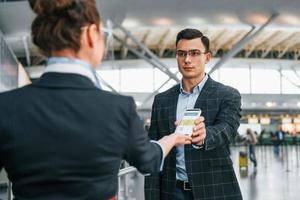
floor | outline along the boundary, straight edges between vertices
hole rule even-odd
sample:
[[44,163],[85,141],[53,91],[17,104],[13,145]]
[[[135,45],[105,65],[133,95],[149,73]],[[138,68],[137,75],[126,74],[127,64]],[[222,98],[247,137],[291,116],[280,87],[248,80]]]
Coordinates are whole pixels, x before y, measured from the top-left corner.
[[[242,192],[244,200],[300,200],[298,192],[300,189],[300,146],[286,146],[280,147],[279,156],[276,156],[273,152],[273,146],[256,146],[255,149],[258,165],[256,169],[254,168],[252,162],[248,161],[249,165],[247,170],[243,169],[239,170],[239,152],[248,150],[243,145],[238,147],[231,147],[231,155],[236,173]],[[126,185],[127,183],[126,192],[124,192],[124,187],[120,187],[119,200],[143,200],[143,177],[140,175],[128,175]]]
[[234,160],[236,173],[239,180],[240,186],[245,200],[299,200],[300,198],[298,192],[300,188],[300,146],[285,146],[281,147],[279,156],[275,156],[272,146],[256,147],[256,155],[258,162],[258,166],[255,170],[251,162],[247,173],[239,170],[238,163],[238,152],[245,149],[245,147],[240,147],[232,148],[232,159]]
[[[239,166],[239,151],[246,151],[246,147],[242,146],[231,148],[231,154],[236,174],[240,184],[244,200],[299,200],[300,198],[298,192],[300,189],[300,146],[286,146],[280,147],[280,153],[277,157],[273,152],[273,146],[256,146],[255,149],[258,165],[256,169],[254,168],[252,163],[248,160],[249,164],[248,170],[244,169],[240,171]],[[119,200],[143,200],[143,177],[138,173],[132,173],[121,178],[120,179]],[[4,188],[0,187],[0,200],[7,200]]]

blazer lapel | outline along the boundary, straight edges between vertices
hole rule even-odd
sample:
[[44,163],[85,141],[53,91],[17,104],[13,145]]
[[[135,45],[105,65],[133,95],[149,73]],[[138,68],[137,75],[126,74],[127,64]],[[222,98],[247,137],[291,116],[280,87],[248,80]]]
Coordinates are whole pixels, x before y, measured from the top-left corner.
[[200,93],[196,101],[194,108],[203,108],[206,104],[207,97],[213,92],[214,82],[210,77],[211,76],[209,76]]
[[168,106],[169,124],[169,129],[170,133],[172,133],[174,132],[176,127],[174,123],[175,123],[176,119],[177,106],[179,91],[179,84],[175,86],[174,86],[171,91],[169,98],[169,102],[167,102]]
[[[176,120],[177,106],[179,91],[179,84],[172,88],[168,98],[167,97],[168,101],[166,103],[168,107],[169,130],[169,134],[174,133],[176,128],[175,123]],[[170,152],[168,157],[170,158],[172,163],[175,163],[176,161],[176,148],[172,148],[172,149]]]

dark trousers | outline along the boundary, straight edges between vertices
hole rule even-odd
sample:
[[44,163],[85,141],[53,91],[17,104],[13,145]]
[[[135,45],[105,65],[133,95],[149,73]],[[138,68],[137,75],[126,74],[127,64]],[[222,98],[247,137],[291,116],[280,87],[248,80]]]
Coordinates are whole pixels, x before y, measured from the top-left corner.
[[254,148],[254,145],[251,145],[250,143],[249,148],[249,156],[251,161],[253,162],[255,168],[257,166],[257,162]]
[[191,190],[189,191],[185,191],[181,189],[177,188],[176,188],[174,192],[174,198],[172,199],[177,200],[194,200],[193,194]]
[[280,151],[279,146],[279,144],[274,144],[274,152],[275,156],[279,156]]

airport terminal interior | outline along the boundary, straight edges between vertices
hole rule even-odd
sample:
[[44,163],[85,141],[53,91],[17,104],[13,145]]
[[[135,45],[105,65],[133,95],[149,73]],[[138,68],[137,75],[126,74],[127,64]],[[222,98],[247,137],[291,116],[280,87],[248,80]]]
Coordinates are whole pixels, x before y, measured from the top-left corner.
[[[235,88],[242,94],[242,115],[237,137],[230,147],[232,161],[245,200],[295,200],[300,199],[298,192],[300,187],[300,14],[300,0],[211,0],[207,1],[197,0],[150,0],[97,0],[97,5],[102,17],[104,32],[106,36],[106,49],[104,62],[96,68],[97,74],[101,81],[101,85],[104,90],[134,97],[138,112],[146,128],[150,122],[152,105],[154,96],[180,82],[181,76],[177,68],[175,42],[177,33],[184,28],[196,28],[210,39],[213,58],[206,66],[206,73],[215,80]],[[29,6],[28,1],[18,0],[0,0],[0,92],[11,90],[29,84],[39,78],[45,69],[46,59],[31,42],[30,28],[34,15]],[[118,200],[144,200],[143,190],[144,178],[136,169],[123,162],[120,169]],[[0,200],[12,200],[11,185],[3,169],[0,175]],[[257,167],[250,161],[246,133],[249,129],[257,139],[255,148]]]

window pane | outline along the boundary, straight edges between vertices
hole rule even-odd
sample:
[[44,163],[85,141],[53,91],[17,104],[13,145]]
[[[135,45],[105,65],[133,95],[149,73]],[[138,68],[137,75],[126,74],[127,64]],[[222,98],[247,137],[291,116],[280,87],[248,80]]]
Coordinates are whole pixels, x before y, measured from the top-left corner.
[[[155,82],[155,90],[157,90],[159,88],[159,92],[162,92],[174,86],[177,83],[174,80],[169,78],[169,76],[162,72],[158,69],[155,68],[154,78]],[[170,71],[174,73],[174,74],[178,71],[177,68],[170,68]],[[181,79],[181,75],[182,74],[178,73],[177,74],[178,79]],[[163,86],[162,85],[163,84],[164,84],[168,79],[169,81]],[[163,88],[160,88],[161,86]]]
[[252,69],[252,93],[260,93],[275,94],[279,94],[280,92],[280,75],[278,71],[273,69]]
[[[226,85],[232,86],[233,87],[237,89],[241,93],[250,93],[250,86],[249,69],[247,68],[222,68],[224,69],[220,69],[220,82]],[[214,73],[218,73],[217,71]]]
[[[111,70],[103,70],[97,71],[97,72],[102,79],[111,86],[117,91],[119,92],[120,91],[119,82],[119,71],[118,69],[115,69]],[[105,90],[111,91],[112,90],[108,89],[109,88],[104,85],[106,84],[101,83],[101,87]]]
[[[290,70],[282,70],[283,77],[282,78],[282,93],[287,94],[300,94],[300,91],[299,87],[295,86],[298,85],[300,85],[300,78],[296,75],[294,71]],[[297,84],[295,85],[293,84]],[[299,72],[298,73],[299,75]]]
[[141,69],[122,69],[121,72],[121,92],[152,92],[153,90],[153,68],[143,68]]

